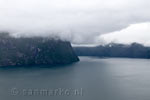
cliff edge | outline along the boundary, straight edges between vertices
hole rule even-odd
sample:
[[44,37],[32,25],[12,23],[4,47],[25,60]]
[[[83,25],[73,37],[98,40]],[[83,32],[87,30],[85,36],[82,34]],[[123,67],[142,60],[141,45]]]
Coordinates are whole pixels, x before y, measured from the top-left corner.
[[79,59],[74,52],[70,43],[70,42],[58,40],[45,38],[38,37],[30,38],[14,38],[8,35],[4,35],[0,34],[0,66],[12,66],[31,65],[54,65],[63,64],[67,64],[79,61]]

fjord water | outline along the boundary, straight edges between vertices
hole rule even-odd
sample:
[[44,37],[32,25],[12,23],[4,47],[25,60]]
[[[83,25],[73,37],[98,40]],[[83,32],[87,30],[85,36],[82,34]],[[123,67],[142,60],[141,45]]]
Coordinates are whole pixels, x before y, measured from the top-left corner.
[[[56,66],[52,67],[48,66],[28,67],[29,68],[23,67],[5,67],[0,68],[0,100],[150,100],[150,60],[146,59],[138,59],[116,58],[107,58],[105,59],[89,57],[80,57],[80,62],[69,65],[61,66]],[[48,95],[32,94],[29,90],[39,90],[42,89],[50,90],[63,89],[74,89],[78,90],[79,95],[65,95],[67,94],[62,95],[56,94],[58,95]],[[27,95],[23,94],[23,92],[29,92]]]

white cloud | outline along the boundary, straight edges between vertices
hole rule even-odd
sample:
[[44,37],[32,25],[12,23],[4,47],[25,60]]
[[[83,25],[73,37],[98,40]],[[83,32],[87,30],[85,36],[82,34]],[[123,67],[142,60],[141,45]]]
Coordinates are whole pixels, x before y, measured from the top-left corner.
[[0,0],[0,30],[3,30],[8,31],[15,34],[32,36],[30,35],[50,36],[55,35],[60,37],[64,39],[70,40],[73,43],[81,44],[82,43],[88,43],[86,44],[92,43],[90,44],[95,43],[95,41],[99,35],[116,31],[120,30],[127,27],[131,24],[145,22],[150,22],[150,15],[149,11],[150,7],[150,1],[148,0]]
[[102,39],[107,43],[112,43],[110,42],[118,43],[122,43],[127,44],[135,42],[141,43],[147,46],[150,46],[150,23],[142,23],[138,24],[133,24],[128,27],[127,28],[120,31],[118,31],[102,35],[99,37],[99,40],[103,40]]

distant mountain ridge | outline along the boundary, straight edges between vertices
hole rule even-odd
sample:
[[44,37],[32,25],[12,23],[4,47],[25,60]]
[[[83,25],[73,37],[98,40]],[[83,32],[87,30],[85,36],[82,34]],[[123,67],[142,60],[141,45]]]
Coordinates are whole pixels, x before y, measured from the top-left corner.
[[134,58],[146,58],[150,59],[150,47],[146,47],[141,44],[137,43],[133,43],[130,45],[128,45],[120,44],[111,43],[106,45],[105,46],[101,45],[94,47],[74,47],[74,49],[77,55],[80,56],[91,56],[106,57],[119,57]]
[[52,65],[63,64],[67,64],[79,61],[79,58],[78,58],[73,50],[71,45],[70,42],[66,41],[52,39],[46,38],[37,37],[27,38],[14,38],[10,36],[7,34],[0,34],[0,66],[12,66],[31,65]]

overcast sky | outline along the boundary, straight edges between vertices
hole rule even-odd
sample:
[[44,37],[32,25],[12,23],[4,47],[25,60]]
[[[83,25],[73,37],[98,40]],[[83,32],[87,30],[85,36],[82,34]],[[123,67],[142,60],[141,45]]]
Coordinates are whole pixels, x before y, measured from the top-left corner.
[[64,39],[70,40],[73,44],[98,44],[103,43],[114,42],[125,43],[138,42],[142,43],[146,45],[150,45],[150,0],[0,0],[0,31],[7,31],[14,35],[32,36],[36,35],[45,36],[58,36]]

